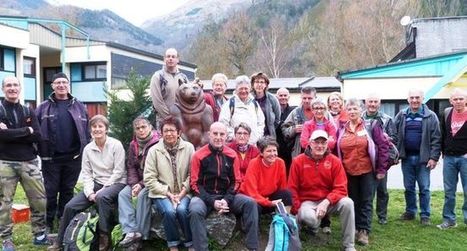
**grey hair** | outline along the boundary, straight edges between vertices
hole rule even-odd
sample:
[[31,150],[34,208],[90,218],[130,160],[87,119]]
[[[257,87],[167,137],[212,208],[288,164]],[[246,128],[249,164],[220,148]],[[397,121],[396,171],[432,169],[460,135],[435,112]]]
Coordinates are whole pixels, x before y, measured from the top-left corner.
[[250,88],[250,79],[249,77],[245,75],[243,75],[236,77],[235,81],[236,87],[236,88],[241,84],[247,84]]
[[325,101],[320,97],[316,97],[318,98],[313,99],[313,101],[312,101],[310,106],[313,108],[314,105],[317,105],[322,104],[324,107],[326,111],[327,109],[327,105]]
[[361,109],[363,109],[363,102],[360,100],[356,98],[351,98],[347,100],[345,104],[345,108],[349,107],[350,106],[356,106],[360,108]]

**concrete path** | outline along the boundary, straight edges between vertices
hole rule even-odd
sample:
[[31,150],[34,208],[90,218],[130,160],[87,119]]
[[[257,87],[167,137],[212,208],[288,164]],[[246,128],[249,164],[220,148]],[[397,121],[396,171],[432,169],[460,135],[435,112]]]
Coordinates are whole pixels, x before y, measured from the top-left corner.
[[[399,165],[391,167],[388,174],[388,188],[393,189],[404,189],[402,172],[400,164]],[[438,190],[443,191],[443,178],[442,169],[443,163],[441,158],[437,166],[434,170],[431,171],[431,182],[430,186],[432,191]],[[461,182],[460,181],[460,177],[459,180],[457,188],[457,192],[462,192]]]

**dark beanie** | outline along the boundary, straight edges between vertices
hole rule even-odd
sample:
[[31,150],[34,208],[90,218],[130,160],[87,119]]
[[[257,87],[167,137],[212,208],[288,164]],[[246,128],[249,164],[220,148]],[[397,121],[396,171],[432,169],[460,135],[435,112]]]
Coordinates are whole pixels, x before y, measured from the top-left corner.
[[52,78],[52,82],[53,82],[57,79],[60,78],[64,78],[68,80],[69,82],[69,80],[66,74],[62,72],[60,72],[55,74],[54,74]]

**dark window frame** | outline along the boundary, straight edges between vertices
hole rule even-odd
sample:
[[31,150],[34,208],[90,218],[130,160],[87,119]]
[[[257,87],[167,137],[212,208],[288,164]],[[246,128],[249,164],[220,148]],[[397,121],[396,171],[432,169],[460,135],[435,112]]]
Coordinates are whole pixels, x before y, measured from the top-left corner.
[[4,71],[4,48],[0,47],[0,70],[3,71]]
[[[103,61],[105,62],[95,62],[85,63],[81,63],[81,81],[84,82],[100,81],[104,81],[108,78],[107,77],[99,78],[97,76],[97,67],[100,66],[105,66],[106,68],[106,74],[107,72],[107,62]],[[88,66],[94,66],[95,72],[95,74],[93,78],[87,78],[85,72],[85,68]]]

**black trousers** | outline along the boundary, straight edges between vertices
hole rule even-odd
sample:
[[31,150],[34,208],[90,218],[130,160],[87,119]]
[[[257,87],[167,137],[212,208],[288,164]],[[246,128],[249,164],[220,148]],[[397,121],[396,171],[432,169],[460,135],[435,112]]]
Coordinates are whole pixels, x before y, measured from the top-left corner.
[[[96,204],[98,215],[99,215],[98,228],[101,233],[110,233],[113,226],[112,222],[115,217],[114,212],[118,212],[118,193],[127,185],[125,184],[117,183],[105,188],[97,194],[95,203],[90,201],[82,191],[74,197],[66,204],[63,215],[60,222],[57,240],[58,244],[62,242],[67,227],[75,215]],[[102,185],[95,183],[94,187],[94,191],[97,191],[103,187]]]
[[74,188],[78,180],[81,169],[81,157],[74,159],[70,158],[57,161],[58,160],[48,160],[42,162],[42,172],[44,180],[44,185],[46,193],[47,202],[46,203],[46,220],[47,226],[52,227],[55,217],[60,218],[63,214],[64,207],[72,198],[74,194]]

